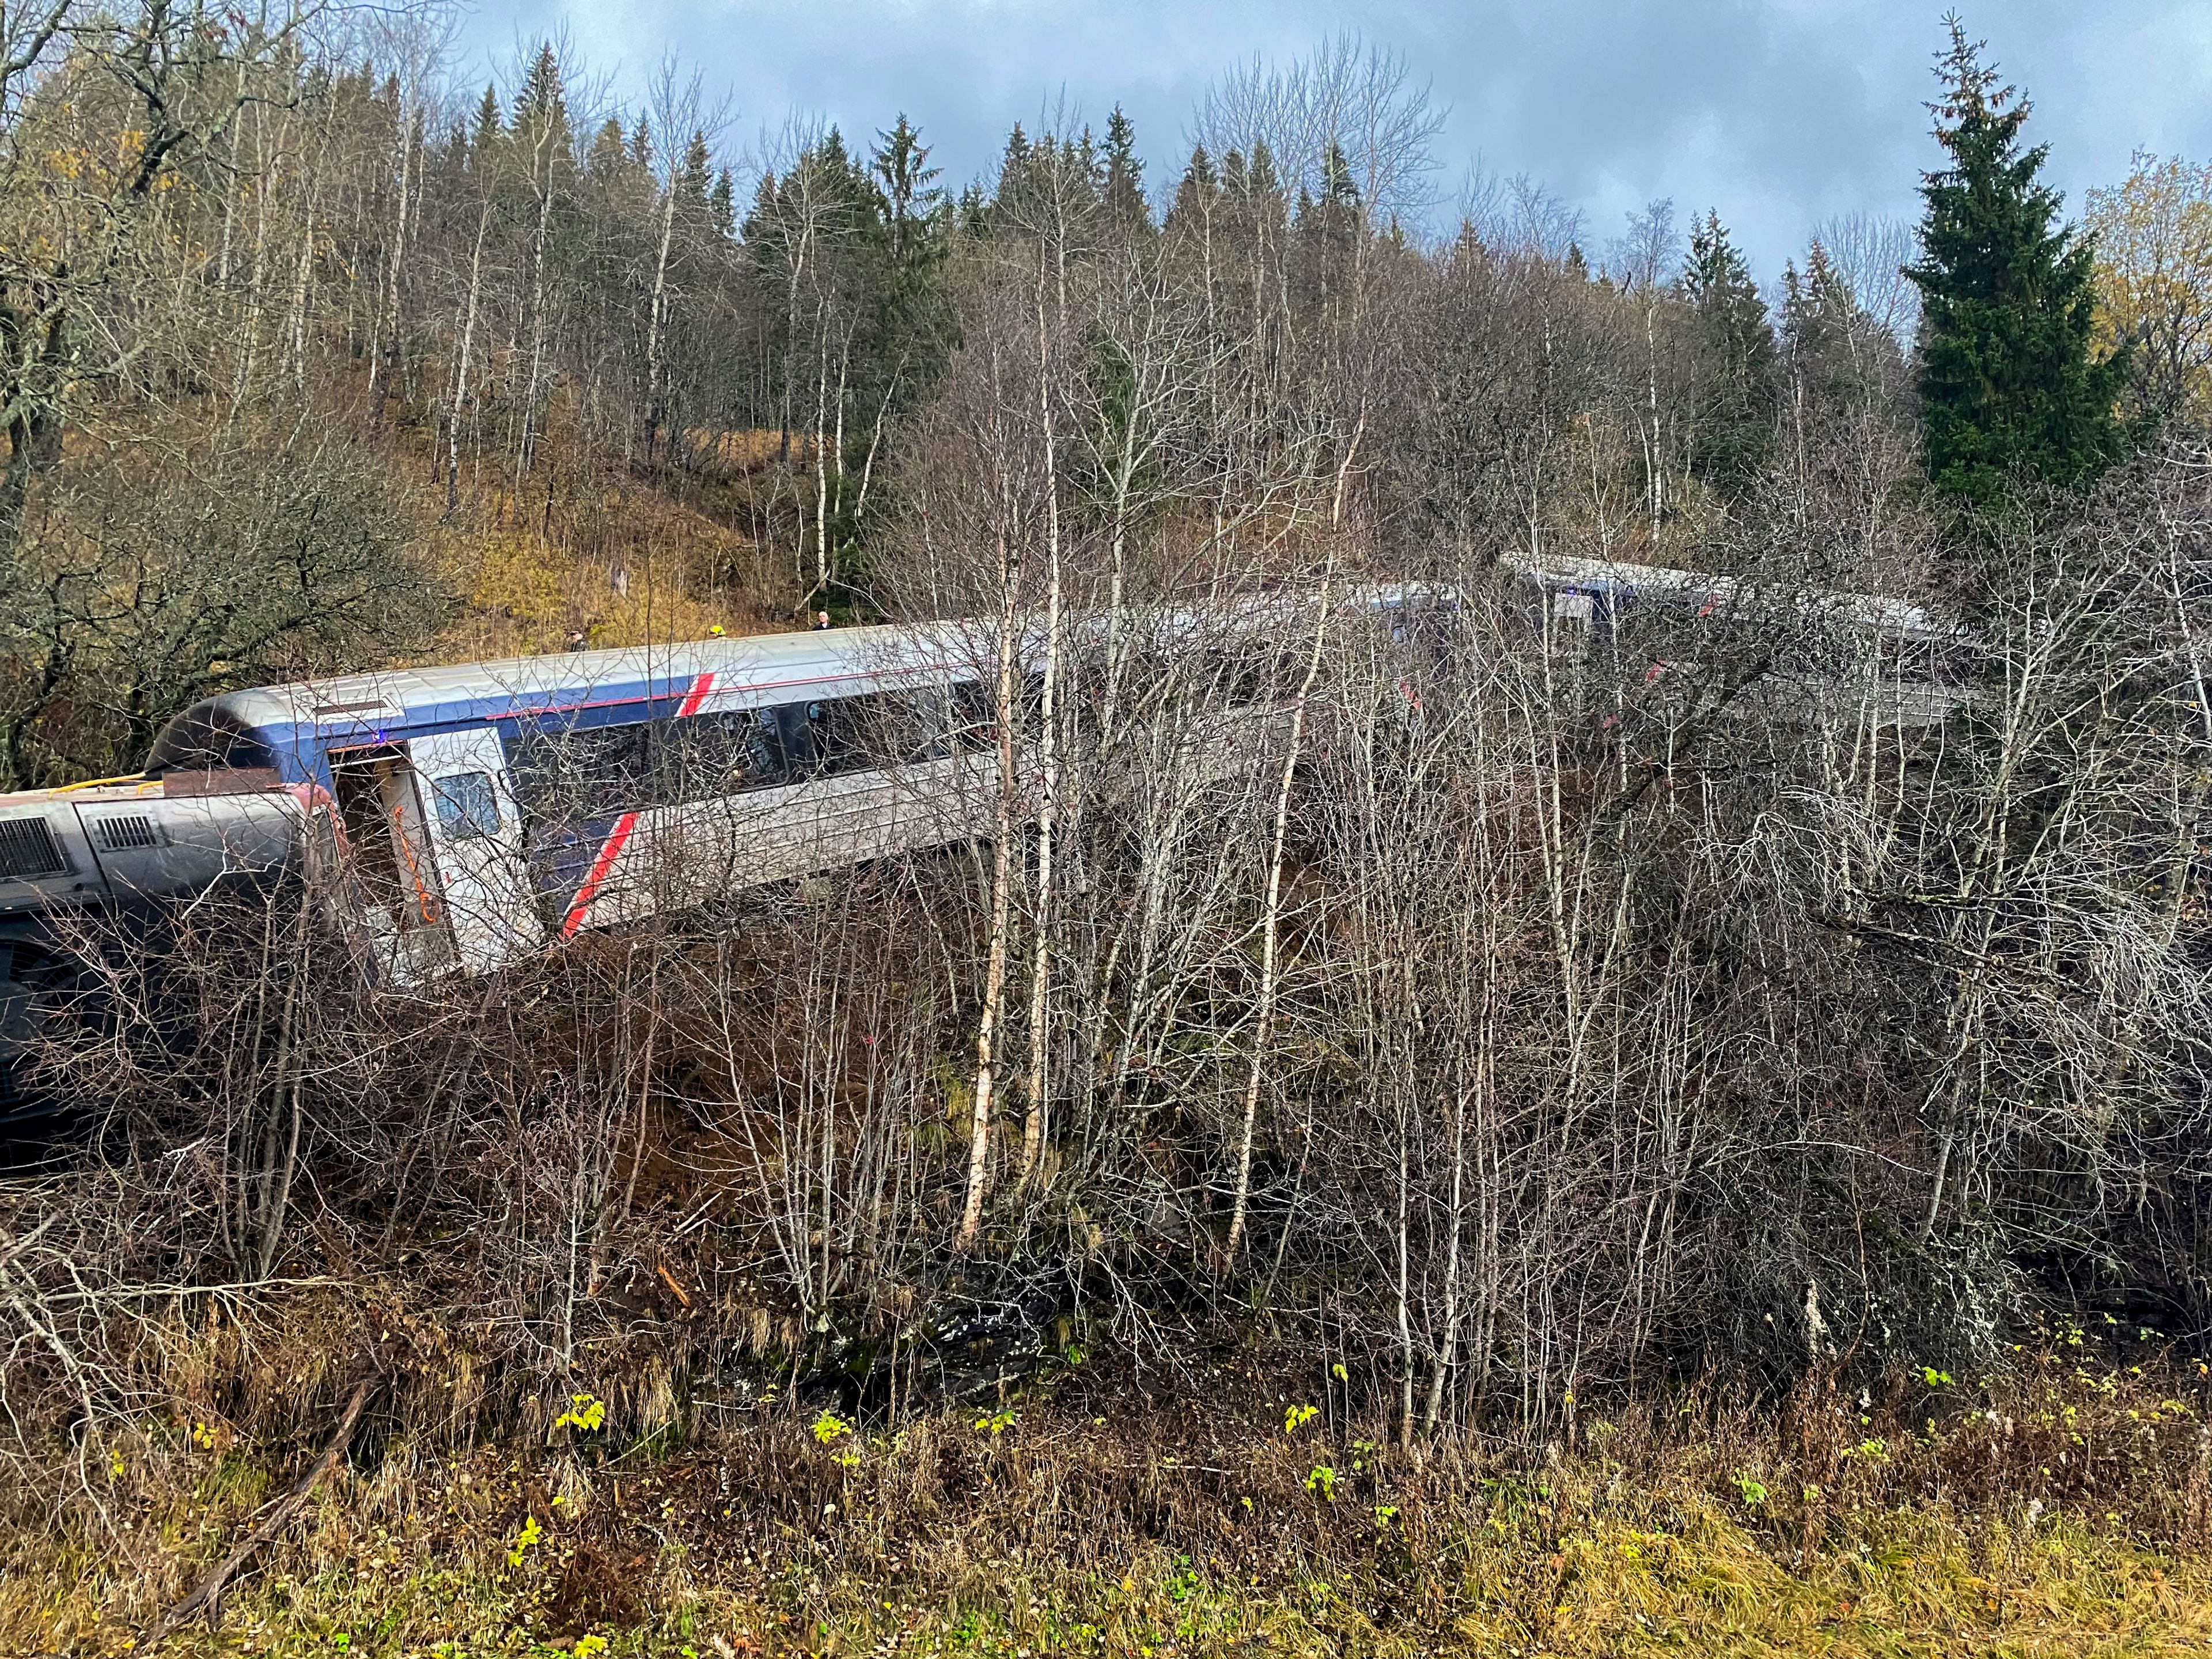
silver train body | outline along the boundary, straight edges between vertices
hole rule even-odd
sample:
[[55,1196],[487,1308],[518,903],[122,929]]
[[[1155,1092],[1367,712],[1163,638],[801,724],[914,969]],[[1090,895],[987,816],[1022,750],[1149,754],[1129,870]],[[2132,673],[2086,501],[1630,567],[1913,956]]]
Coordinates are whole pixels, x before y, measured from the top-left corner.
[[[161,735],[141,775],[0,797],[0,1063],[41,995],[67,976],[66,921],[92,912],[155,912],[227,887],[264,889],[327,860],[378,978],[397,986],[487,971],[592,930],[888,854],[959,842],[989,833],[996,803],[996,637],[988,623],[845,629],[366,674],[228,693],[185,710]],[[1586,649],[1638,605],[1707,608],[1747,597],[1723,577],[1593,561],[1505,562],[1509,582],[1552,641]],[[1313,616],[1313,596],[1291,593],[1250,610],[1225,631],[1185,617],[1155,624],[1160,649],[1218,649],[1224,634],[1288,654]],[[1266,744],[1266,695],[1194,720],[1185,746],[1190,765],[1217,773]],[[1960,635],[1916,608],[1854,594],[1798,597],[1910,647],[1955,645]],[[1364,588],[1342,594],[1347,612],[1456,611],[1450,591]],[[1929,676],[1899,676],[1899,724],[1938,720],[1958,698]],[[1024,679],[1036,672],[1034,641],[1022,650]]]

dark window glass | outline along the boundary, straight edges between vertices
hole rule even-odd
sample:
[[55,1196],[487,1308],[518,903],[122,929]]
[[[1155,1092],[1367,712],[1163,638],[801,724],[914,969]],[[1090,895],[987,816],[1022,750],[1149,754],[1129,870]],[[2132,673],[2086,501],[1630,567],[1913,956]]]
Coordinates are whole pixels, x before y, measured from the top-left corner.
[[592,727],[521,727],[507,734],[506,744],[516,793],[526,812],[540,820],[564,823],[653,805],[653,724],[643,722]]
[[905,755],[908,760],[923,761],[945,759],[954,751],[956,735],[951,696],[945,689],[932,688],[915,693],[911,700],[910,721]]
[[190,707],[172,720],[157,738],[144,769],[150,775],[175,771],[276,769],[276,755],[234,715],[222,708],[215,700],[208,700]]
[[787,763],[794,779],[876,769],[944,751],[951,737],[945,729],[941,698],[933,714],[912,695],[902,692],[870,694],[782,705],[774,711]]
[[775,707],[585,729],[519,726],[506,733],[506,747],[517,799],[533,823],[570,823],[625,811],[715,799],[804,780],[948,755],[957,747],[988,748],[992,738],[988,690],[973,684],[943,691],[876,693],[836,699],[813,699]]
[[453,841],[491,837],[498,835],[501,826],[495,788],[489,775],[481,772],[467,772],[439,778],[432,785],[434,809],[443,839]]
[[789,777],[795,781],[812,776],[818,771],[815,729],[821,702],[783,704],[769,711],[775,723],[781,747]]
[[996,729],[994,689],[977,682],[961,682],[952,687],[952,736],[957,747],[968,750],[988,749],[995,743]]
[[904,693],[880,693],[836,700],[829,703],[820,731],[826,732],[825,764],[832,772],[878,769],[906,758],[915,745],[915,720],[913,699]]
[[750,709],[699,715],[672,722],[662,732],[656,757],[659,799],[669,803],[707,800],[778,785],[786,779],[775,710]]
[[1221,707],[1243,707],[1259,702],[1267,696],[1269,663],[1262,647],[1254,643],[1205,652],[1200,676],[1210,699]]
[[831,758],[827,699],[781,705],[774,710],[783,754],[792,780],[797,781],[820,775],[829,769]]

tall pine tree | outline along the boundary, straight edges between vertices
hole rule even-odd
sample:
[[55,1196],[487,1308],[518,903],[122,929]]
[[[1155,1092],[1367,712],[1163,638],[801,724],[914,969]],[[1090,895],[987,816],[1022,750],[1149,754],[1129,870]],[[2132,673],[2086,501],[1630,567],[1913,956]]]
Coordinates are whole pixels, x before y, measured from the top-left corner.
[[2031,106],[1989,68],[1954,15],[1948,20],[1952,43],[1939,71],[1946,95],[1930,107],[1951,166],[1924,176],[1921,261],[1905,270],[1923,295],[1919,389],[1929,476],[1938,486],[1981,507],[1995,506],[2018,474],[2070,486],[2088,481],[2120,456],[2123,439],[2113,407],[2127,369],[2120,358],[2092,361],[2094,246],[2058,220],[2059,196],[2038,179],[2048,146],[2021,147],[2021,134]]
[[1691,312],[1698,405],[1692,451],[1699,475],[1726,494],[1741,494],[1763,464],[1773,438],[1776,348],[1767,309],[1747,264],[1714,210],[1692,226],[1689,254],[1678,284]]
[[1109,116],[1105,144],[1106,172],[1103,198],[1109,222],[1124,235],[1151,229],[1151,216],[1142,187],[1143,161],[1135,153],[1133,124],[1117,104]]

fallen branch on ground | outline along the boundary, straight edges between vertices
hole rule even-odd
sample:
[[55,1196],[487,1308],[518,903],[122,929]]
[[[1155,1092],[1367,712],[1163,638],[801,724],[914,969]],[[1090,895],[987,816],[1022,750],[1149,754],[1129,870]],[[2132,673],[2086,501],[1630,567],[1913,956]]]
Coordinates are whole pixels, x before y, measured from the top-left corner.
[[282,1528],[342,1457],[356,1428],[373,1385],[374,1375],[363,1377],[355,1388],[334,1434],[319,1458],[268,1514],[258,1527],[157,1623],[137,1645],[140,1655],[149,1653],[204,1608],[212,1606],[230,1577],[261,1547]]

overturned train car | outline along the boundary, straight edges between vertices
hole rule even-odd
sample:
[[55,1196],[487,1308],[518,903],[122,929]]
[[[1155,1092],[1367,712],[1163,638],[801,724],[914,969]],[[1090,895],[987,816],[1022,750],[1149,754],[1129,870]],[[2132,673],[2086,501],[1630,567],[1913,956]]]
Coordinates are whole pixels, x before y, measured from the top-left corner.
[[1763,583],[1733,575],[1571,556],[1509,554],[1500,565],[1520,612],[1535,624],[1553,653],[1607,661],[1615,674],[1646,678],[1694,664],[1654,656],[1654,649],[1699,651],[1700,635],[1730,628],[1759,639],[1769,659],[1759,683],[1747,691],[1777,714],[1814,720],[1845,714],[1899,732],[1938,726],[1975,698],[1967,686],[1978,647],[1969,629],[1906,599],[1794,582]]
[[318,848],[327,849],[379,979],[404,986],[452,972],[481,973],[595,927],[819,869],[974,836],[992,802],[995,645],[951,629],[852,629],[388,672],[241,691],[195,704],[160,734],[141,775],[0,798],[0,1066],[34,1036],[43,1012],[78,979],[67,922],[89,911],[143,915],[224,887],[266,888],[295,877]]
[[[999,781],[998,648],[992,623],[826,630],[368,674],[229,693],[189,708],[159,736],[141,775],[0,797],[0,1119],[43,1109],[15,1092],[15,1060],[83,975],[69,922],[90,912],[150,918],[204,893],[279,885],[326,857],[335,893],[378,981],[399,987],[492,969],[593,929],[889,854],[969,841],[990,831]],[[1262,748],[1283,689],[1243,657],[1300,656],[1316,596],[1287,592],[1252,605],[1225,628],[1187,617],[1156,619],[1158,648],[1221,659],[1209,708],[1185,736],[1194,765],[1213,773]],[[1733,594],[1725,577],[1568,560],[1505,564],[1506,582],[1550,638],[1609,641],[1632,608],[1706,607]],[[1358,588],[1334,602],[1428,648],[1463,650],[1449,589]],[[1954,634],[1913,609],[1846,594],[1814,599],[1915,651],[1951,644]],[[1956,694],[1904,677],[1915,718],[1937,718]],[[1024,649],[1014,679],[1023,703],[1036,696],[1036,652]],[[1070,631],[1077,659],[1101,642],[1080,623]]]

